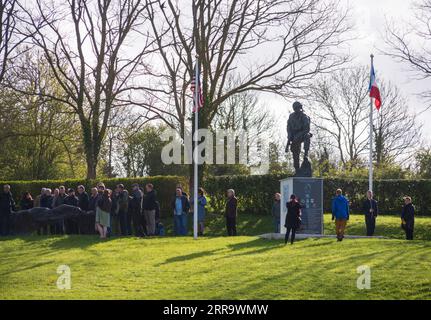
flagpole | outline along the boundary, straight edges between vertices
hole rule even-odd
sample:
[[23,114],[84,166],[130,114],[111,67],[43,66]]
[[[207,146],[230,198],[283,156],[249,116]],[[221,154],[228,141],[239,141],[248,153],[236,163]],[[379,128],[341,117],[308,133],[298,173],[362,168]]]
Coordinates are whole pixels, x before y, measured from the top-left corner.
[[193,153],[194,175],[194,186],[193,195],[194,199],[193,203],[194,205],[193,209],[194,217],[194,239],[198,238],[198,205],[198,154],[197,150],[198,136],[198,125],[199,123],[198,118],[199,106],[198,102],[199,96],[200,84],[198,80],[199,70],[198,71],[199,65],[198,56],[196,56],[195,79],[194,105],[195,110],[194,119],[194,126],[195,130],[194,135],[194,141],[195,141]]
[[[373,99],[374,98],[370,97],[370,112],[369,119],[370,123],[369,134],[369,190],[373,192],[373,109],[374,111],[373,104]],[[371,66],[373,67],[374,56],[375,55],[371,54]]]

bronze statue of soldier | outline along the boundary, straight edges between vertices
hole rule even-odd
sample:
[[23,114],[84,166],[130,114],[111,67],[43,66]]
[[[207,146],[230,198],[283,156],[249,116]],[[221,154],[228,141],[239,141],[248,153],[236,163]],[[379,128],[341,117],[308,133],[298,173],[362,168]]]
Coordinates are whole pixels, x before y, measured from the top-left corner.
[[[286,153],[289,152],[289,148],[292,153],[295,172],[295,176],[300,177],[312,177],[312,172],[311,165],[308,159],[308,157],[310,146],[310,142],[312,135],[310,132],[310,125],[311,121],[309,117],[304,113],[302,104],[296,100],[293,104],[294,112],[289,117],[287,124],[287,128],[288,140],[286,148]],[[304,144],[304,159],[301,165],[300,163],[301,145]]]

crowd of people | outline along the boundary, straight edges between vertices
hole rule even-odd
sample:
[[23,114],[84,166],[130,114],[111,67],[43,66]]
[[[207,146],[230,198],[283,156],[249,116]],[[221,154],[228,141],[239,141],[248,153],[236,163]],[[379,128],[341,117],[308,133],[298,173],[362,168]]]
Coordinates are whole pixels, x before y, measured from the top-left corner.
[[[107,189],[101,181],[87,193],[85,188],[82,184],[75,189],[61,186],[53,190],[46,188],[41,188],[41,193],[34,198],[28,191],[24,193],[19,203],[19,210],[28,210],[34,208],[54,208],[64,205],[78,207],[84,212],[91,212],[95,214],[86,214],[80,221],[69,219],[41,227],[37,234],[87,234],[98,233],[102,239],[114,235],[127,236],[134,235],[140,237],[144,236],[165,235],[165,230],[160,218],[160,204],[157,198],[157,193],[152,184],[148,183],[142,188],[137,184],[133,184],[130,193],[125,188],[123,184],[118,184],[114,190]],[[177,185],[171,205],[175,235],[184,236],[188,234],[188,216],[192,210],[194,201],[184,191],[181,185]],[[350,212],[348,199],[343,194],[342,190],[338,189],[332,201],[332,219],[335,223],[335,229],[337,240],[342,241],[345,235],[345,231]],[[296,195],[291,195],[290,199],[286,204],[287,213],[284,223],[286,229],[285,242],[294,243],[296,233],[301,227],[301,219],[302,207]],[[4,185],[3,190],[0,194],[0,236],[5,236],[11,234],[11,214],[17,209],[9,185]],[[368,191],[363,204],[363,209],[367,236],[373,236],[375,231],[377,217],[379,213],[378,202],[374,199],[373,192]],[[237,210],[238,202],[233,189],[228,189],[225,209],[226,229],[229,236],[237,236]],[[415,212],[411,197],[404,197],[405,202],[401,214],[401,225],[406,235],[406,240],[413,240]],[[204,235],[205,223],[205,208],[207,204],[204,188],[199,188],[197,201],[198,235]],[[276,192],[272,209],[274,220],[275,232],[280,233],[281,194]]]
[[[350,208],[349,200],[343,194],[342,189],[337,189],[336,194],[332,201],[332,219],[335,224],[335,229],[337,241],[343,241],[347,224],[350,217]],[[292,245],[294,242],[296,233],[301,227],[301,221],[302,207],[297,196],[292,194],[289,201],[285,204],[287,209],[284,225],[286,229],[285,240],[286,245],[290,239]],[[365,218],[366,236],[374,236],[376,224],[376,219],[379,213],[378,203],[374,198],[373,191],[367,191],[366,198],[363,203],[363,213]],[[401,212],[401,227],[405,232],[407,240],[413,240],[414,236],[414,231],[415,209],[412,203],[412,198],[407,195],[404,199],[404,205]],[[272,208],[272,213],[274,221],[275,233],[280,233],[280,221],[281,199],[280,193],[276,193],[274,197],[274,202]]]
[[[111,235],[128,236],[134,235],[140,237],[158,235],[162,236],[166,233],[160,217],[160,204],[157,198],[157,193],[153,185],[149,183],[142,188],[137,184],[133,184],[130,192],[126,190],[123,184],[118,184],[114,190],[108,189],[101,181],[88,193],[83,185],[77,186],[76,191],[72,188],[66,189],[63,185],[55,189],[42,188],[41,193],[34,198],[28,191],[23,194],[19,203],[19,210],[29,210],[33,208],[45,208],[52,209],[64,205],[77,207],[86,213],[94,213],[81,216],[79,220],[73,219],[65,219],[56,223],[43,226],[38,230],[38,234],[93,234],[97,232],[103,240]],[[189,197],[180,184],[177,184],[171,205],[175,235],[184,236],[188,234],[188,217],[193,208],[194,200]],[[3,190],[0,194],[0,236],[10,235],[13,231],[11,220],[12,214],[17,208],[9,185],[4,185]],[[227,194],[226,209],[225,214],[227,232],[229,236],[236,236],[237,200],[234,189],[228,189]],[[207,204],[207,199],[203,188],[199,188],[197,202],[198,234],[202,236],[205,230],[205,208]]]

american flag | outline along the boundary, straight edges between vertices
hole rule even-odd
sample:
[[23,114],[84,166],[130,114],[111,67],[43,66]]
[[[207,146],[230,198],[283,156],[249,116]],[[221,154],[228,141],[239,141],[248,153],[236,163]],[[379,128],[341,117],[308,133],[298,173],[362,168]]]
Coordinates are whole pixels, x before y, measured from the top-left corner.
[[[196,108],[198,110],[202,108],[203,108],[204,102],[201,85],[199,67],[197,63],[195,66],[195,72],[192,79],[191,84],[191,90],[193,94],[193,112],[196,112]],[[198,90],[198,97],[196,97],[195,90]]]

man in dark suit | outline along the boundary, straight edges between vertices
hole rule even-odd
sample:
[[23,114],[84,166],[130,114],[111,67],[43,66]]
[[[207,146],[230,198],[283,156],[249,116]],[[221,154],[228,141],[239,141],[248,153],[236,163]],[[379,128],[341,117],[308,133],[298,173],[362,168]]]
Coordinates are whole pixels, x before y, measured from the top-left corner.
[[3,185],[3,192],[0,193],[0,236],[6,236],[10,235],[11,227],[11,214],[15,209],[15,202],[13,198],[12,194],[10,190],[10,185]]
[[227,191],[227,198],[225,212],[226,221],[226,225],[228,236],[236,236],[237,234],[236,224],[237,216],[237,199],[235,196],[235,192],[232,188]]
[[415,209],[412,203],[412,198],[408,196],[404,198],[405,204],[402,210],[401,217],[402,223],[402,227],[404,230],[406,234],[406,239],[409,240],[413,240],[414,236],[414,222]]
[[373,192],[368,190],[367,195],[367,199],[364,201],[363,206],[363,210],[365,217],[366,228],[367,232],[367,236],[373,236],[374,234],[376,223],[376,218],[378,214],[378,205],[377,201],[373,198]]

